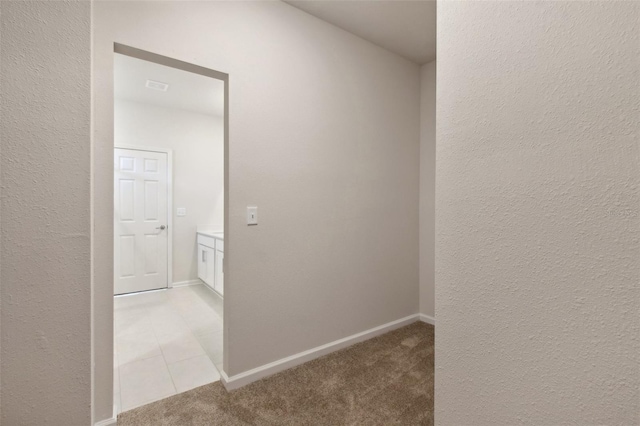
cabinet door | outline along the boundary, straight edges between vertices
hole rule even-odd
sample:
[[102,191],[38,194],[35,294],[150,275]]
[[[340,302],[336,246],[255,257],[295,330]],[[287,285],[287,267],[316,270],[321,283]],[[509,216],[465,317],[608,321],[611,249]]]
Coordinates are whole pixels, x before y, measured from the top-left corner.
[[215,290],[222,295],[224,294],[224,254],[222,251],[216,250],[215,259]]
[[198,278],[202,280],[202,281],[206,281],[207,277],[207,264],[206,260],[207,254],[206,252],[207,248],[199,243],[197,253],[198,256],[197,265]]
[[215,249],[210,248],[205,246],[206,254],[205,258],[206,260],[206,266],[207,270],[205,282],[212,288],[214,288],[215,278]]

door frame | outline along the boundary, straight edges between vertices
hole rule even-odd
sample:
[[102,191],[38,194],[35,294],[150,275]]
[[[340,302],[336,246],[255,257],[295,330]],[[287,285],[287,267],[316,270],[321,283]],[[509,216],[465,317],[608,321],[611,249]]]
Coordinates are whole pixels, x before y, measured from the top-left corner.
[[[173,223],[173,164],[173,149],[161,148],[149,146],[134,145],[118,143],[114,143],[114,149],[123,149],[161,153],[165,153],[167,157],[167,235],[167,286],[161,288],[173,288]],[[115,234],[115,210],[114,212],[114,236]],[[114,257],[115,255],[115,243],[114,245]]]
[[[113,316],[114,311],[113,280],[113,222],[113,199],[114,99],[113,62],[115,54],[121,54],[217,79],[224,82],[224,216],[225,252],[225,282],[223,344],[223,372],[228,371],[229,359],[228,351],[230,338],[229,321],[232,311],[229,301],[233,296],[233,271],[228,266],[233,247],[229,223],[229,201],[230,175],[229,171],[230,95],[230,74],[185,61],[196,59],[188,56],[181,60],[121,44],[110,38],[97,38],[92,45],[92,90],[91,188],[91,267],[90,271],[91,291],[91,339],[92,355],[91,370],[92,392],[91,399],[93,423],[116,424],[113,395],[113,359],[114,341]],[[166,53],[176,55],[172,50]]]

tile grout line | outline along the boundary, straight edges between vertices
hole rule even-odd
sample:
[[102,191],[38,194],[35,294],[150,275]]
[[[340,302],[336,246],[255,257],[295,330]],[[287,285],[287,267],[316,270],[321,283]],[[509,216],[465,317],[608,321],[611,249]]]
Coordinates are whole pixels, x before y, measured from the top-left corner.
[[[151,330],[155,338],[160,350],[162,358],[170,378],[172,384],[174,389],[174,394],[177,394],[177,387],[169,369],[169,365],[167,361],[165,356],[164,351],[153,326],[152,325]],[[171,303],[170,300],[169,303]]]
[[[173,303],[171,307],[175,309],[180,317],[185,323],[189,329],[191,333],[201,347],[201,348],[207,356],[209,356],[208,355],[201,342],[200,343],[199,335],[196,334],[191,327],[188,322],[179,310],[174,308]],[[199,297],[190,287],[184,287],[187,288],[190,293],[195,295]],[[205,304],[209,308],[217,315],[217,313],[209,306],[205,302]]]
[[[202,350],[204,355],[209,359],[217,372],[218,372],[219,380],[221,376],[220,371],[205,349],[200,340],[199,337],[193,330],[180,311],[176,308],[174,304],[169,299],[169,303],[174,311],[176,311],[179,316],[185,323],[189,329],[190,333],[195,339]],[[165,357],[164,360],[168,370],[177,393],[177,387],[173,381],[173,377],[169,368],[169,362],[168,364]],[[185,291],[187,291],[192,294],[199,297],[199,295],[190,287],[185,287]],[[217,315],[214,309],[205,302],[206,307],[213,311],[213,313]],[[176,362],[180,362],[185,360],[194,358],[198,356],[202,356],[203,354],[184,359]],[[162,352],[162,348],[160,344],[160,348]],[[163,356],[164,358],[164,351]],[[157,340],[157,334],[156,337]]]
[[[176,314],[185,324],[191,336],[198,344],[203,353],[180,360],[174,362],[173,364],[180,362],[189,360],[204,355],[210,361],[218,375],[218,381],[221,376],[220,371],[213,359],[209,356],[202,343],[200,337],[224,331],[222,330],[212,330],[204,333],[196,334],[194,330],[181,311],[169,294],[162,292],[167,295],[165,300],[161,301],[159,307],[164,308],[169,308],[170,312]],[[165,396],[160,399],[179,394],[175,381],[170,369],[160,340],[153,324],[152,314],[155,313],[148,307],[132,308],[136,310],[140,309],[142,317],[150,322],[151,332],[160,351],[164,365],[169,375],[174,391],[172,395]],[[146,360],[153,358],[159,355],[148,356],[141,358],[135,359],[124,364],[120,365],[120,354],[116,346],[116,351],[118,359],[117,367],[120,384],[120,409],[118,414],[156,401],[159,399],[152,399],[123,411],[122,400],[122,375],[119,368],[134,362]],[[220,317],[214,307],[205,302],[193,289],[188,288],[189,293],[201,301],[214,317]]]
[[[118,368],[125,365],[138,361],[152,358],[159,355],[152,355],[148,356],[145,356],[141,358],[138,358],[128,362],[121,364],[118,362]],[[143,312],[143,317],[148,320],[149,313],[149,309],[147,308],[140,308]],[[155,338],[162,355],[162,349],[156,336],[152,326],[151,327],[152,334],[153,332]],[[119,352],[117,348],[117,342],[118,338],[116,335],[116,352]],[[120,357],[121,356],[118,356],[119,361]],[[121,375],[120,378],[121,380]]]
[[[168,365],[165,358],[164,353],[154,329],[152,325],[150,325],[151,331],[153,335],[160,350],[161,356],[170,378],[173,387],[174,393],[170,395],[164,396],[159,399],[155,399],[147,400],[139,405],[133,406],[124,411],[122,404],[122,377],[119,373],[120,383],[120,412],[128,411],[170,396],[177,395],[177,389],[174,382],[169,370]],[[143,313],[143,317],[150,321],[150,316],[151,314],[149,308],[140,308]],[[136,359],[127,363],[123,364],[124,365],[139,361],[145,360],[157,357],[159,355],[155,355],[142,358]],[[120,374],[120,368],[121,366],[118,361],[118,371]]]
[[[196,339],[203,348],[205,353],[212,363],[220,376],[221,376],[221,371],[216,364],[214,360],[208,353],[204,348],[201,342],[199,337],[202,337],[203,335],[207,335],[215,333],[219,333],[223,332],[223,329],[219,330],[213,331],[207,333],[203,333],[199,335],[193,333]],[[222,300],[222,297],[217,294],[216,292],[209,288],[205,286],[205,290],[213,295],[218,298]],[[215,314],[219,317],[220,316],[215,310],[212,306],[205,302],[205,303],[213,312]],[[194,294],[199,297],[199,296],[194,289],[190,289],[190,292]]]

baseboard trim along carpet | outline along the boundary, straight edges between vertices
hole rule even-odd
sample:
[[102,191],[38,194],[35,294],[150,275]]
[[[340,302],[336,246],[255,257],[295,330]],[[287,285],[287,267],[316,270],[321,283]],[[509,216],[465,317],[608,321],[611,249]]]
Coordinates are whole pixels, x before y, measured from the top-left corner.
[[115,417],[113,418],[111,418],[100,421],[96,423],[95,422],[95,426],[115,426],[117,425],[117,421]]
[[238,389],[253,382],[291,368],[336,351],[383,334],[418,321],[422,321],[433,325],[436,322],[434,318],[421,314],[414,314],[350,336],[311,349],[270,363],[247,371],[230,377],[223,371],[220,372],[221,378],[221,382],[228,391]]
[[115,405],[114,404],[113,417],[111,418],[105,419],[97,422],[93,425],[96,426],[116,426],[117,424],[117,409]]
[[434,364],[434,326],[418,320],[417,314],[408,320],[413,323],[304,363],[230,392],[218,381],[121,413],[118,417],[118,426],[183,426],[209,426],[214,425],[237,426],[257,425],[264,426],[288,425],[349,426],[374,425],[414,425],[433,426]]
[[435,319],[434,317],[423,314],[418,314],[419,316],[420,321],[430,324],[435,326]]

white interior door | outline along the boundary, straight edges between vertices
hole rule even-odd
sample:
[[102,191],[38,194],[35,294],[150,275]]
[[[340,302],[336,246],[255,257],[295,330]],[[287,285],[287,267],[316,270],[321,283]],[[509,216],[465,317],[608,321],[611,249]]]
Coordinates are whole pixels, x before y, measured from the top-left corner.
[[114,294],[121,294],[163,288],[168,286],[168,179],[167,153],[115,148],[114,156]]

